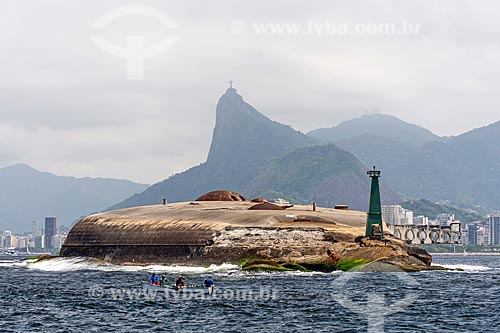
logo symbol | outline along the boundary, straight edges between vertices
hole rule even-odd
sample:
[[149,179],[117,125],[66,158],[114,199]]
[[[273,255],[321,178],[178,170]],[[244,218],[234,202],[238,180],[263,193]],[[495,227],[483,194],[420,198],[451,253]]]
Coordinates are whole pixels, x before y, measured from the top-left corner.
[[[126,37],[126,47],[121,47],[111,43],[102,36],[93,35],[89,37],[94,43],[105,51],[115,56],[126,60],[126,71],[128,80],[142,80],[144,77],[144,63],[145,59],[161,54],[171,47],[180,37],[178,36],[170,36],[166,37],[159,43],[147,49],[144,44],[145,36],[134,35]],[[154,8],[142,5],[127,5],[127,6],[116,8],[103,15],[90,25],[90,29],[94,30],[103,29],[110,23],[122,17],[137,15],[149,17],[154,19],[161,23],[166,29],[177,29],[178,25],[166,15],[162,12]]]
[[247,26],[246,22],[240,19],[236,19],[238,20],[234,20],[231,24],[231,31],[236,34],[242,34],[246,33],[247,29]]
[[90,287],[88,291],[88,295],[92,298],[97,299],[99,299],[103,297],[105,293],[103,288],[100,286],[96,285],[91,287]]
[[[350,272],[352,273],[346,273],[334,280],[332,284],[334,288],[332,295],[335,301],[350,311],[363,316],[368,320],[368,333],[377,333],[384,332],[384,317],[388,315],[404,311],[408,307],[418,299],[419,295],[419,291],[413,291],[407,294],[402,298],[397,300],[391,304],[386,304],[386,297],[383,290],[379,292],[368,291],[365,295],[367,300],[353,299],[346,294],[347,286],[351,280],[364,278],[371,283],[377,283],[371,278],[370,274],[377,274],[375,273]],[[398,280],[410,288],[419,286],[419,283],[407,273],[402,272],[387,272],[381,273],[386,280]]]

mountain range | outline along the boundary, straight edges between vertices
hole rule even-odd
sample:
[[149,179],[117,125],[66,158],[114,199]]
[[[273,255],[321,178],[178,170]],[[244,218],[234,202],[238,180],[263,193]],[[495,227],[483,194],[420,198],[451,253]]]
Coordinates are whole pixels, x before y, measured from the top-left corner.
[[[420,127],[400,120],[392,116],[382,115],[368,115],[342,123],[336,127],[312,131],[308,135],[326,142],[330,142],[352,153],[366,164],[375,164],[383,170],[384,183],[407,199],[425,198],[434,201],[440,201],[455,206],[484,212],[500,210],[500,171],[500,121],[453,137],[439,137]],[[348,136],[345,132],[356,133]]]
[[393,116],[378,114],[366,115],[343,122],[334,127],[317,129],[305,134],[270,119],[258,111],[243,99],[234,88],[229,88],[219,100],[216,110],[216,123],[208,156],[205,162],[150,186],[123,180],[62,177],[39,171],[22,164],[0,169],[0,229],[29,230],[32,220],[41,221],[45,216],[54,215],[63,223],[68,224],[83,215],[98,211],[161,203],[163,197],[170,202],[191,201],[207,192],[223,189],[239,192],[248,198],[263,197],[269,200],[284,198],[293,203],[309,204],[315,202],[321,206],[331,207],[337,204],[346,204],[352,209],[366,210],[368,203],[369,179],[365,172],[374,165],[382,171],[381,186],[383,204],[391,204],[424,198],[450,207],[454,206],[482,213],[500,210],[500,121],[454,137],[441,137],[424,128],[401,120]]
[[111,205],[136,193],[144,191],[149,185],[139,184],[124,180],[97,178],[79,178],[58,176],[50,173],[38,171],[24,164],[16,164],[0,170],[0,230],[9,230],[15,232],[31,230],[31,221],[38,221],[39,227],[43,228],[44,216],[55,216],[58,220],[58,225],[64,224],[69,225],[76,219],[84,215],[103,210]]
[[373,165],[382,170],[382,196],[384,203],[397,203],[407,200],[424,198],[454,206],[485,212],[500,209],[500,145],[500,122],[453,137],[441,137],[424,128],[401,120],[393,116],[380,114],[370,114],[343,122],[334,127],[317,129],[305,134],[270,119],[257,111],[240,96],[234,88],[229,88],[219,100],[216,111],[216,123],[209,153],[206,162],[151,186],[147,190],[111,207],[113,209],[158,203],[164,197],[171,201],[192,201],[202,194],[213,190],[224,189],[236,191],[250,198],[260,196],[270,199],[282,197],[296,203],[308,203],[315,201],[320,205],[347,204],[354,209],[367,209],[369,180],[365,171]]
[[367,135],[374,136],[396,142],[411,146],[419,146],[432,141],[440,141],[444,139],[434,134],[430,131],[422,127],[402,121],[396,117],[391,115],[377,114],[368,114],[361,117],[352,119],[345,121],[334,127],[316,129],[309,132],[308,136],[318,139],[321,142],[348,142]]
[[[270,200],[282,197],[293,203],[311,204],[314,200],[318,205],[331,207],[337,204],[346,204],[355,209],[366,209],[368,203],[369,179],[366,175],[367,167],[354,155],[331,144],[323,145],[316,139],[270,119],[257,111],[238,94],[235,88],[229,88],[219,100],[216,110],[216,122],[207,161],[182,173],[173,176],[152,186],[142,193],[134,196],[110,208],[114,209],[158,203],[165,197],[169,201],[190,201],[207,192],[220,189],[226,189],[238,192],[249,198],[264,197]],[[401,202],[401,198],[393,191],[384,186],[385,203]]]

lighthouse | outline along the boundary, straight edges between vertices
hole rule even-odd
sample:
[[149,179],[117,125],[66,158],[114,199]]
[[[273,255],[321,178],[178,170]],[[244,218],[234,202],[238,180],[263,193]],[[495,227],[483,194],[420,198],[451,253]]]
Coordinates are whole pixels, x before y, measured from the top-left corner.
[[367,218],[366,229],[365,237],[372,239],[377,239],[381,240],[384,239],[384,234],[382,222],[381,204],[380,197],[379,183],[380,171],[376,170],[376,168],[374,165],[373,170],[368,171],[367,173],[371,179],[371,187],[369,205],[369,209]]

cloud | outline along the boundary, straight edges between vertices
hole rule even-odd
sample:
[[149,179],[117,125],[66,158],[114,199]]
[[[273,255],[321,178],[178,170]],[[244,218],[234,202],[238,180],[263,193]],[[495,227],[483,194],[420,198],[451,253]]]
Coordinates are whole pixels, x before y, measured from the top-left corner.
[[[334,1],[309,2],[305,1],[256,1],[249,3],[190,1],[181,2],[145,1],[139,3],[160,10],[178,24],[178,29],[170,30],[145,17],[120,18],[101,31],[114,44],[125,46],[126,37],[136,33],[145,36],[146,46],[154,45],[165,36],[178,35],[180,40],[163,53],[144,61],[144,81],[126,81],[125,62],[98,48],[90,39],[92,22],[110,10],[129,4],[124,1],[77,5],[60,0],[42,2],[22,0],[1,5],[0,28],[0,166],[24,162],[41,169],[64,175],[116,177],[151,183],[204,161],[210,144],[217,100],[226,88],[228,79],[236,80],[235,86],[246,100],[268,116],[303,131],[330,126],[372,110],[393,115],[428,128],[441,135],[452,135],[498,120],[500,53],[496,2],[450,1]],[[310,22],[317,24],[344,24],[350,27],[369,24],[420,24],[419,33],[410,35],[315,33],[303,30],[298,33],[266,34],[256,32],[258,24],[298,24],[305,28]],[[242,20],[248,29],[243,33],[235,33],[230,26],[235,20]]]

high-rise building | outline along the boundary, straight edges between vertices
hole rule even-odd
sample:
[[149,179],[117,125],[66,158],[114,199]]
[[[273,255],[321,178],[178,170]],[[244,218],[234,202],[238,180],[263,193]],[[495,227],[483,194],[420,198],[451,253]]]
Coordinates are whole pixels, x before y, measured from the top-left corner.
[[28,238],[26,237],[16,237],[16,247],[19,248],[23,248],[23,249],[28,247]]
[[12,233],[11,231],[7,231],[7,230],[3,232],[4,243],[3,246],[5,248],[14,247],[16,246],[16,242],[15,237]]
[[477,231],[476,241],[476,245],[484,245],[484,241],[485,231],[484,225],[478,225],[476,229]]
[[414,223],[414,212],[410,210],[406,210],[405,208],[404,212],[404,216],[402,218],[403,222],[404,220],[404,225],[413,225]]
[[495,245],[500,244],[500,214],[495,214],[497,215],[490,215],[488,216],[489,236],[489,240],[490,244]]
[[399,225],[399,219],[402,213],[402,209],[404,209],[399,205],[383,205],[382,208],[382,216],[387,225]]
[[489,224],[485,224],[487,225],[483,225],[484,232],[483,239],[483,245],[490,245],[491,243],[491,239],[490,228]]
[[34,237],[38,236],[38,226],[37,221],[33,221],[32,224],[32,237]]
[[468,244],[471,245],[477,245],[477,233],[478,225],[473,223],[467,225],[468,235]]
[[41,249],[45,247],[44,244],[44,237],[42,236],[37,236],[35,237],[34,238],[34,248],[39,249]]
[[413,225],[413,211],[404,209],[401,205],[382,205],[382,216],[387,225]]
[[468,231],[467,228],[465,228],[461,230],[461,243],[464,247],[465,246],[469,245]]
[[45,220],[45,248],[49,250],[53,248],[52,243],[52,237],[57,234],[56,218],[54,217],[46,217]]

